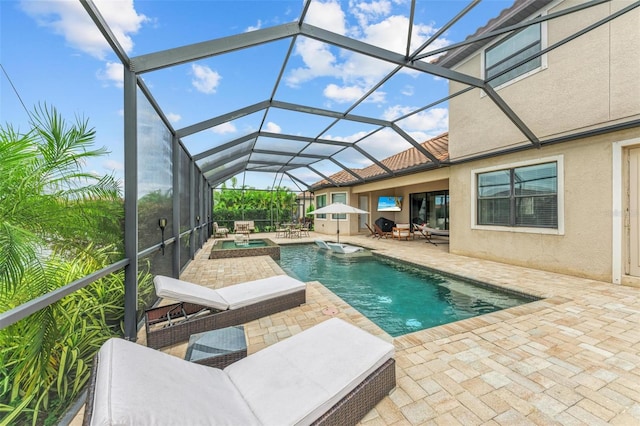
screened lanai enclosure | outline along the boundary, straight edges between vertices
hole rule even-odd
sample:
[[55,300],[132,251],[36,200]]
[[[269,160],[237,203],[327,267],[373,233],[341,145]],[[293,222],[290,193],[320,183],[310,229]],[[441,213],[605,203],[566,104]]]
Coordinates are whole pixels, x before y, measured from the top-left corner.
[[[520,74],[550,50],[570,47],[576,39],[639,6],[637,2],[614,10],[607,18],[594,21],[585,18],[583,27],[568,30],[566,37],[543,44],[535,35],[545,22],[570,14],[584,14],[609,0],[581,1],[559,12],[530,16],[552,2],[548,0],[482,1],[425,1],[363,3],[332,1],[273,1],[259,7],[252,1],[188,1],[134,2],[140,16],[152,22],[160,7],[170,19],[158,23],[151,42],[141,34],[126,33],[109,3],[78,0],[76,19],[93,27],[109,46],[108,55],[121,83],[123,180],[124,184],[124,255],[120,261],[0,314],[0,328],[7,327],[108,275],[124,271],[124,337],[135,341],[142,309],[156,301],[153,293],[141,303],[139,296],[139,271],[177,277],[212,234],[214,193],[233,178],[243,187],[267,190],[286,187],[293,193],[312,192],[320,188],[359,184],[449,166],[421,143],[448,130],[447,104],[453,98],[476,88],[492,101],[501,115],[529,141],[531,148],[560,141],[542,141],[495,88],[508,74]],[[462,63],[469,54],[496,39],[509,37],[530,40],[505,53],[482,77],[451,66]],[[390,167],[380,160],[413,147],[419,156],[402,169]],[[448,90],[452,82],[463,88],[454,93]],[[189,21],[194,12],[208,19]],[[86,99],[86,103],[99,103],[101,99]]]
[[[78,1],[122,65],[124,154],[125,256],[121,262],[58,291],[2,314],[0,325],[4,328],[100,277],[124,267],[126,277],[125,336],[134,340],[137,330],[137,263],[150,262],[150,272],[177,276],[211,233],[213,190],[232,178],[262,189],[288,185],[294,192],[345,184],[331,177],[342,170],[350,176],[349,185],[446,166],[420,144],[428,137],[446,130],[446,107],[449,99],[477,87],[494,102],[505,117],[536,147],[543,143],[493,87],[504,75],[520,71],[548,51],[564,45],[638,6],[636,2],[597,22],[592,22],[545,47],[534,41],[525,49],[513,52],[482,79],[448,67],[464,59],[466,52],[500,37],[522,34],[530,27],[567,14],[579,14],[607,0],[584,1],[569,8],[520,22],[551,0],[492,2],[447,2],[407,1],[393,11],[393,19],[402,30],[385,39],[382,25],[370,25],[368,34],[346,26],[341,2],[286,2],[288,22],[261,21],[259,26],[250,25],[256,18],[245,2],[160,2],[175,13],[175,24],[167,27],[162,49],[131,55],[126,47],[131,41],[113,28],[98,2]],[[160,88],[190,80],[198,88],[198,75],[218,68],[230,72],[223,77],[232,81],[214,97],[197,97],[196,91],[174,94]],[[379,160],[413,146],[423,158],[402,171],[392,170]],[[184,8],[199,8],[213,17],[200,27],[182,21]],[[197,106],[181,127],[172,123],[172,111],[192,102]],[[243,31],[223,25],[225,12],[247,17]],[[447,82],[462,83],[466,88],[456,93],[448,93]],[[377,173],[360,176],[357,170],[373,165]],[[381,111],[379,103],[392,100],[398,106]],[[468,33],[475,23],[487,23],[474,34]],[[149,14],[153,14],[153,2],[145,2]]]
[[[126,216],[124,225],[125,259],[99,275],[124,268],[127,282],[125,336],[136,338],[138,311],[136,279],[139,261],[150,262],[150,271],[177,276],[211,233],[213,190],[232,178],[252,187],[269,188],[288,185],[294,192],[345,184],[331,177],[342,170],[350,176],[349,185],[446,166],[419,143],[446,129],[446,105],[451,98],[474,88],[481,88],[505,116],[535,147],[543,143],[493,87],[500,77],[526,68],[528,63],[637,7],[636,2],[597,22],[592,22],[546,47],[534,42],[524,50],[513,52],[487,76],[480,78],[450,69],[449,64],[463,60],[467,52],[500,37],[514,36],[564,14],[581,13],[607,0],[586,1],[558,12],[520,22],[551,0],[492,2],[471,1],[448,4],[413,0],[392,11],[402,31],[384,39],[381,33],[363,33],[345,27],[344,13],[337,2],[286,2],[289,22],[250,26],[255,18],[245,3],[223,2],[161,2],[175,12],[175,25],[166,29],[165,48],[132,56],[124,46],[130,41],[112,28],[99,3],[79,0],[87,17],[91,19],[123,66],[124,195]],[[203,98],[188,92],[173,94],[160,88],[181,79],[198,84],[198,74],[219,67],[229,71],[231,82],[214,97]],[[3,328],[95,279],[91,276],[55,293],[1,315]],[[379,160],[413,146],[423,158],[402,171],[392,170]],[[212,20],[186,31],[180,10],[189,7],[201,8],[203,13],[211,13]],[[170,112],[191,102],[198,105],[182,126],[173,125]],[[223,25],[224,12],[247,15],[245,32]],[[447,92],[447,82],[462,83],[466,88],[456,93]],[[379,103],[392,99],[399,107],[380,111]],[[359,176],[358,170],[373,165],[377,173]],[[470,25],[489,22],[474,34],[469,34]],[[167,219],[164,231],[158,225],[160,219]]]

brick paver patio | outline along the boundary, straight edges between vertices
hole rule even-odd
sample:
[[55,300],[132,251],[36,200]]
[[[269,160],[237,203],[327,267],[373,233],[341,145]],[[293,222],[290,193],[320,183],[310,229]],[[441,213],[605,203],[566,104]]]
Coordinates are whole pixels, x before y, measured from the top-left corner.
[[[529,424],[604,425],[640,425],[640,289],[523,268],[449,254],[446,245],[436,247],[421,240],[404,241],[340,236],[343,242],[369,247],[384,255],[545,298],[526,305],[410,334],[393,339],[318,282],[308,283],[307,303],[302,306],[246,324],[248,352],[252,353],[327,319],[333,310],[340,317],[395,344],[397,365],[397,388],[361,421],[362,425],[525,425]],[[207,258],[213,239],[208,241],[182,275],[182,279],[214,287],[224,286],[283,273],[277,264],[268,256],[211,260]],[[309,241],[315,237],[291,240],[269,234],[270,238],[282,244]],[[179,357],[184,357],[185,343],[165,350]],[[138,341],[144,345],[144,332]]]

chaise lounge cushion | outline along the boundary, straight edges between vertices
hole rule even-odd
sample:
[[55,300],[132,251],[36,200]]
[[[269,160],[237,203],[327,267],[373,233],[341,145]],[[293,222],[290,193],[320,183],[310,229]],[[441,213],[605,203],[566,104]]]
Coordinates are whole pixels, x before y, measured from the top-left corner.
[[302,290],[306,287],[305,283],[286,275],[279,275],[267,278],[250,281],[221,288],[216,290],[200,285],[164,276],[158,275],[154,279],[157,296],[165,298],[169,298],[177,301],[194,303],[220,310],[235,309]]
[[320,239],[314,239],[315,244],[320,248],[328,250],[330,250],[330,248],[328,245],[328,243]]
[[217,290],[218,294],[228,303],[230,309],[236,309],[277,297],[303,290],[306,288],[306,283],[286,275],[278,275],[267,278],[255,280],[239,284],[224,287]]
[[318,418],[351,391],[369,375],[393,356],[394,346],[339,319],[332,318],[310,329],[264,349],[229,366],[224,370],[245,399],[262,424],[271,425],[309,424]]
[[99,358],[92,419],[91,425],[183,425],[209,424],[232,425],[256,425],[260,424],[238,391],[223,371],[194,363],[120,339],[112,338],[103,345],[99,352]]
[[216,290],[203,286],[161,275],[154,276],[154,283],[156,290],[157,297],[167,298],[178,301],[192,303],[213,308],[219,310],[225,310],[229,308],[229,304]]

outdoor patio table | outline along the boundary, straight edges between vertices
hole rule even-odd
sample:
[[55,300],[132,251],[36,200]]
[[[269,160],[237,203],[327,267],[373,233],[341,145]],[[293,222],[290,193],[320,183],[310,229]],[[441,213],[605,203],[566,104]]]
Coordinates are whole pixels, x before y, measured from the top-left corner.
[[233,326],[225,328],[209,331],[192,335],[190,338],[185,358],[186,360],[213,367],[222,369],[231,364],[247,356],[247,349],[245,335],[243,326]]

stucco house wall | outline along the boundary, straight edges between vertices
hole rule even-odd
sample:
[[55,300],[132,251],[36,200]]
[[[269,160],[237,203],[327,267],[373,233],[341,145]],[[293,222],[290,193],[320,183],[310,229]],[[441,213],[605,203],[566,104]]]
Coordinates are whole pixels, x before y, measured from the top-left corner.
[[[451,168],[450,191],[451,204],[450,213],[450,252],[545,270],[606,281],[610,281],[612,274],[612,190],[611,177],[613,172],[611,159],[613,142],[639,135],[637,129],[620,132],[542,148],[458,165]],[[504,227],[498,230],[474,229],[472,187],[475,183],[472,172],[476,169],[494,166],[508,166],[513,163],[560,156],[563,166],[564,229],[562,233],[548,235],[545,230],[523,232],[517,228]]]
[[[621,171],[613,170],[612,143],[638,136],[638,128],[597,136],[591,136],[569,142],[508,153],[511,148],[533,146],[481,90],[477,89],[450,100],[449,153],[453,162],[491,153],[496,155],[452,166],[450,182],[450,212],[451,252],[546,270],[608,281],[612,278],[613,212],[612,175]],[[548,53],[543,59],[541,69],[496,90],[540,140],[544,140],[612,125],[640,117],[640,11],[636,9]],[[519,162],[533,161],[542,158],[561,158],[563,174],[562,189],[564,220],[555,233],[544,230],[525,232],[511,227],[477,227],[473,211],[475,176],[472,171],[489,167],[510,166]],[[546,36],[546,47],[628,5],[630,1],[624,0],[602,4],[578,13],[548,21],[541,29]],[[453,69],[482,78],[484,48]],[[584,2],[567,0],[552,3],[547,11],[551,13]],[[450,93],[464,88],[456,83],[450,83]]]
[[[578,130],[587,130],[629,119],[640,114],[640,24],[640,10],[636,9],[546,54],[540,71],[497,89],[497,93],[507,102],[529,128],[542,140]],[[450,157],[453,161],[510,147],[531,144],[524,136],[479,88],[450,100],[449,145]],[[624,0],[598,5],[576,14],[547,21],[542,32],[547,34],[547,46],[553,45],[589,23],[594,23],[631,2]],[[453,69],[481,78],[483,49],[482,50]],[[579,1],[563,1],[550,8],[550,13],[575,5]],[[465,87],[457,83],[450,83],[450,94]]]
[[[329,239],[334,240],[339,226],[340,235],[350,235],[352,231],[354,224],[357,230],[357,215],[347,215],[347,218],[343,220],[337,220],[333,218],[333,215],[327,214],[325,218],[321,219],[314,215],[314,231],[327,235]],[[330,188],[325,190],[314,192],[315,198],[314,203],[315,209],[319,208],[317,201],[318,196],[326,194],[326,203],[327,205],[332,203],[332,199],[331,194],[340,193],[346,193],[347,200],[347,204],[357,207],[358,201],[358,196],[352,194],[351,188],[347,187],[342,187],[338,188]]]

